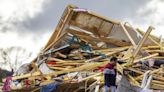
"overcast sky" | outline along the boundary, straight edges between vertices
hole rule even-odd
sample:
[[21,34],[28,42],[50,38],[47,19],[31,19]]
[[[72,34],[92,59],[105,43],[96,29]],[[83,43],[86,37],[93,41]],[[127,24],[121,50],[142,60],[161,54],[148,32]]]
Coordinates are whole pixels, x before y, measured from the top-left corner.
[[159,36],[162,35],[164,36],[164,30],[163,32],[164,26],[164,11],[163,13],[164,5],[164,0],[0,0],[0,47],[21,46],[32,52],[36,53],[37,52],[45,45],[56,26],[63,12],[63,11],[68,4],[72,4],[77,6],[81,8],[84,8],[102,15],[107,17],[117,19],[115,20],[120,20],[124,22],[128,22],[136,27],[140,27],[141,29],[146,30],[150,24],[156,28],[153,32],[154,34]]

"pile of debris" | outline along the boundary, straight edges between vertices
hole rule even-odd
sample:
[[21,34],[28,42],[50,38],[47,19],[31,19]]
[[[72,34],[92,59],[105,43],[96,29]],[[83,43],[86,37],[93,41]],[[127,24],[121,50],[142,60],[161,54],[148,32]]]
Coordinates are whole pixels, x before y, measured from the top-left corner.
[[[150,26],[146,32],[146,33],[142,31],[138,28],[133,28],[130,24],[121,22],[106,18],[84,9],[69,5],[65,10],[54,32],[45,47],[38,56],[32,63],[21,66],[14,76],[6,78],[6,84],[11,84],[5,86],[10,86],[9,88],[13,90],[28,90],[32,90],[32,92],[38,91],[40,88],[41,92],[49,92],[55,89],[58,92],[84,92],[91,91],[98,92],[102,90],[103,82],[103,67],[108,63],[111,56],[115,56],[119,58],[119,61],[117,65],[118,77],[117,75],[118,85],[120,84],[121,76],[126,76],[129,82],[134,86],[141,88],[141,89],[146,87],[153,90],[164,90],[164,66],[163,68],[164,60],[164,48],[162,38],[157,37],[150,34],[153,29],[154,28]],[[8,81],[12,79],[12,83]]]

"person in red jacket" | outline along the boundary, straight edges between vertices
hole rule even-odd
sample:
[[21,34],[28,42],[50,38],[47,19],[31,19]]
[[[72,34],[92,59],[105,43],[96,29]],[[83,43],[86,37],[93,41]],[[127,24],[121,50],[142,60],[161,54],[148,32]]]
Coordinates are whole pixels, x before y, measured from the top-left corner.
[[117,73],[115,68],[117,63],[117,58],[116,57],[112,57],[110,60],[110,62],[105,66],[104,71],[104,84],[105,92],[109,92],[109,87],[111,91],[112,92],[116,92],[116,83],[115,85],[116,79],[116,73]]

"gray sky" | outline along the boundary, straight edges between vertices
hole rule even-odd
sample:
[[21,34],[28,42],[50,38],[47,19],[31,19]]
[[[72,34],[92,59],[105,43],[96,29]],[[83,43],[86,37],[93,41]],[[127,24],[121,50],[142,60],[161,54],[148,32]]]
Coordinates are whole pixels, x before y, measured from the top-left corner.
[[153,32],[154,34],[159,36],[162,35],[164,36],[164,30],[163,32],[164,26],[164,11],[163,13],[164,5],[164,0],[0,0],[0,47],[21,46],[35,53],[39,51],[45,44],[54,30],[63,12],[63,11],[68,4],[72,4],[77,6],[81,8],[84,8],[97,13],[104,16],[125,22],[128,22],[136,27],[140,27],[141,29],[146,30],[150,24],[156,28]]

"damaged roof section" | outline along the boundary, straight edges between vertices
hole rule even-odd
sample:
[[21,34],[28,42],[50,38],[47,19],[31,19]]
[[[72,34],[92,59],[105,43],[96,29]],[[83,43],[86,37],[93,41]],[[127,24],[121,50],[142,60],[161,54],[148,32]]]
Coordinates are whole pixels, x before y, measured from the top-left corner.
[[[73,79],[76,84],[83,81],[87,81],[93,79],[94,81],[89,84],[101,82],[101,86],[104,83],[98,79],[93,78],[98,77],[103,78],[101,70],[102,67],[109,62],[109,58],[112,56],[117,56],[120,61],[117,66],[117,69],[120,76],[124,75],[124,77],[126,76],[130,83],[134,86],[136,86],[142,89],[144,87],[142,82],[144,75],[145,71],[150,73],[146,73],[152,75],[153,77],[150,88],[153,89],[164,89],[163,68],[162,64],[164,63],[163,53],[164,55],[163,48],[162,39],[152,35],[149,35],[154,28],[150,26],[146,32],[141,31],[139,28],[135,28],[129,24],[114,20],[103,17],[85,9],[82,9],[75,6],[70,5],[66,7],[66,8],[54,32],[45,46],[36,59],[35,58],[29,66],[31,70],[30,70],[22,75],[20,73],[11,78],[14,80],[25,80],[34,81],[38,80],[42,83],[38,86],[47,85],[57,80],[55,79],[62,79],[62,83],[68,82],[68,80],[71,84]],[[155,62],[151,67],[149,64],[150,59],[154,59],[151,61]],[[75,89],[70,87],[71,90],[79,89],[81,87],[76,87]],[[124,74],[125,70],[128,74]],[[118,78],[119,82],[121,80]],[[93,90],[92,88],[88,90]],[[154,64],[159,63],[161,64]],[[83,86],[86,87],[86,85]]]
[[[96,14],[87,10],[78,8],[73,6],[68,6],[65,10],[62,17],[57,26],[52,36],[49,41],[45,47],[45,49],[49,49],[48,48],[47,46],[51,46],[50,43],[54,42],[58,39],[57,38],[68,32],[69,33],[73,33],[74,35],[78,35],[78,37],[79,37],[90,43],[94,45],[98,42],[104,41],[103,42],[111,44],[117,46],[128,46],[132,44],[132,45],[136,46],[142,37],[142,34],[140,30],[134,28],[127,23],[122,23],[118,21],[106,18]],[[148,38],[144,45],[153,45],[154,43],[149,39]],[[157,37],[151,36],[155,41],[158,41],[159,39]],[[92,43],[89,41],[92,40]]]

